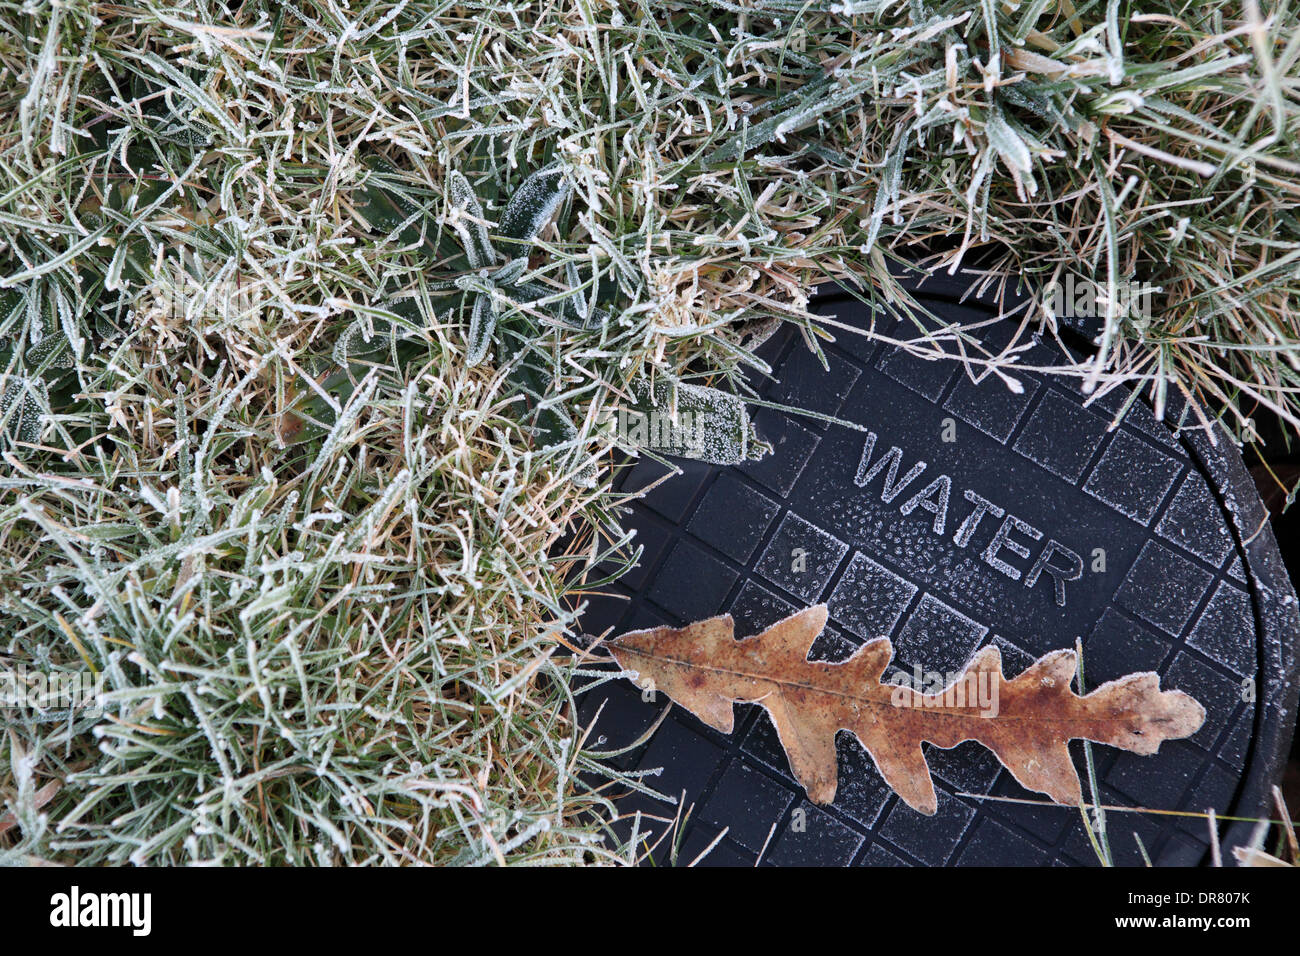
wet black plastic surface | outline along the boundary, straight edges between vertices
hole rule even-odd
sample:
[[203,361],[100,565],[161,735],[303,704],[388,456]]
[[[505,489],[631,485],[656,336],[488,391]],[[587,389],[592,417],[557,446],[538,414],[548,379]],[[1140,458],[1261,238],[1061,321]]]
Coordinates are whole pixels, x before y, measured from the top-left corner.
[[[872,636],[889,635],[903,670],[956,671],[980,645],[999,644],[1009,676],[1046,651],[1082,643],[1089,687],[1134,671],[1157,670],[1164,686],[1192,693],[1208,711],[1202,731],[1149,757],[1094,747],[1102,800],[1108,804],[1225,814],[1253,812],[1289,739],[1294,717],[1296,608],[1269,531],[1257,534],[1258,499],[1231,447],[1209,445],[1202,432],[1176,432],[1120,389],[1089,405],[1068,379],[1016,372],[1024,390],[1017,395],[993,375],[975,383],[957,362],[925,362],[889,345],[844,332],[827,348],[827,372],[795,332],[786,329],[761,349],[776,372],[763,397],[858,422],[875,436],[767,409],[757,412],[759,433],[776,451],[763,461],[726,469],[680,460],[681,472],[635,503],[628,521],[645,553],[638,568],[591,601],[581,625],[591,635],[686,622],[729,611],[740,635],[753,634],[802,606],[826,601],[832,620],[812,655],[839,660]],[[655,771],[646,784],[693,807],[677,858],[688,863],[726,828],[706,862],[739,865],[1093,864],[1097,860],[1075,809],[980,800],[965,793],[1044,801],[1021,787],[977,744],[925,749],[939,790],[938,815],[924,818],[894,797],[851,734],[839,734],[840,791],[831,807],[812,806],[793,779],[766,714],[738,706],[736,733],[721,736],[676,706],[647,744],[615,760],[621,768]],[[1142,848],[1158,864],[1197,864],[1205,858],[1210,835],[1203,819],[1112,812],[1106,820],[1116,863],[1142,864]],[[592,735],[606,751],[638,739],[668,705],[619,680],[580,697],[585,723],[604,707]],[[866,324],[870,314],[854,299],[837,298],[820,305],[840,322]],[[666,473],[662,465],[642,459],[621,480],[623,490],[644,488]],[[677,808],[638,793],[620,801],[622,811],[673,817]],[[943,317],[967,323],[989,318],[977,308],[934,299],[926,303]],[[1040,343],[1021,360],[1048,367],[1060,359],[1055,347]],[[1002,346],[1015,328],[998,322],[983,335],[987,345]],[[910,339],[915,330],[877,318],[878,331]],[[642,821],[642,829],[657,835],[665,824]],[[1082,744],[1071,745],[1083,774]]]

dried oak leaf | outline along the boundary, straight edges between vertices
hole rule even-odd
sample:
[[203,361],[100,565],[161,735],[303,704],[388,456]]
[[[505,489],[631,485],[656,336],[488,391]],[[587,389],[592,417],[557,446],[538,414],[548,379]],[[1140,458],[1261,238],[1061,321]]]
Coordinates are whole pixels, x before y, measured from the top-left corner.
[[[955,683],[931,695],[880,681],[894,653],[889,639],[871,640],[841,664],[808,661],[808,652],[827,621],[826,605],[816,605],[792,615],[758,635],[737,641],[731,616],[714,617],[679,628],[663,627],[627,633],[607,645],[618,663],[724,734],[733,730],[733,702],[758,702],[770,715],[795,775],[814,803],[830,804],[837,790],[836,731],[850,730],[868,751],[886,782],[913,808],[928,815],[936,811],[936,796],[921,744],[926,741],[946,750],[971,739],[990,749],[1024,787],[1044,793],[1060,804],[1079,805],[1083,794],[1066,744],[1081,738],[1146,755],[1154,754],[1162,741],[1192,735],[1204,721],[1205,709],[1185,692],[1160,690],[1157,673],[1136,673],[1105,684],[1083,697],[1071,691],[1077,656],[1069,649],[1047,653],[1014,679],[1004,677],[999,649],[988,645],[976,653]],[[981,679],[989,689],[984,695],[975,692]]]

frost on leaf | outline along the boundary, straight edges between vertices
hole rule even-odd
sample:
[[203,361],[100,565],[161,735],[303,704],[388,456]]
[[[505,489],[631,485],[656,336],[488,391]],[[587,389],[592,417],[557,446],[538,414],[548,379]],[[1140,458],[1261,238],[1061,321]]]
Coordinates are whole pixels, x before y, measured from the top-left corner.
[[472,367],[482,362],[486,356],[490,346],[497,319],[497,315],[491,299],[488,295],[480,294],[474,297],[469,335],[469,349],[467,355],[467,364]]
[[1081,785],[1067,747],[1071,739],[1085,739],[1146,755],[1155,754],[1162,741],[1187,737],[1199,730],[1206,712],[1196,700],[1181,691],[1161,691],[1157,673],[1133,673],[1080,696],[1070,690],[1077,663],[1073,650],[1050,651],[1012,680],[1004,676],[998,647],[989,645],[976,652],[953,684],[933,694],[881,681],[894,653],[887,638],[872,640],[841,664],[809,661],[806,656],[827,622],[827,606],[818,604],[792,615],[758,635],[737,641],[731,616],[714,617],[679,628],[663,627],[624,634],[607,645],[618,663],[724,734],[733,730],[733,703],[759,703],[770,715],[793,772],[814,803],[829,804],[837,793],[836,731],[850,730],[871,756],[885,781],[913,808],[928,815],[937,811],[936,795],[921,744],[926,741],[946,750],[970,739],[987,747],[1024,787],[1047,794],[1056,803],[1078,806],[1082,799]]
[[448,221],[460,238],[471,268],[477,270],[491,267],[497,261],[497,256],[489,241],[482,208],[468,180],[459,172],[454,171],[448,176],[452,207],[449,213]]
[[535,305],[544,309],[554,319],[567,327],[585,330],[599,329],[609,321],[609,312],[598,308],[587,311],[587,304],[579,291],[561,292],[536,283],[523,282],[509,286],[509,291],[517,296],[520,304]]
[[39,441],[41,429],[41,416],[48,407],[48,387],[43,379],[23,376],[8,375],[0,387],[0,448],[16,443],[35,443]]
[[746,152],[765,146],[774,140],[783,141],[787,135],[805,128],[825,115],[833,112],[854,101],[871,88],[872,80],[863,81],[844,87],[834,87],[830,76],[824,74],[807,84],[793,95],[794,104],[782,109],[791,98],[779,99],[771,108],[780,110],[775,115],[741,130],[704,158],[705,165],[715,165],[740,159]]
[[0,448],[13,448],[17,444],[35,444],[40,441],[44,416],[50,413],[51,389],[58,387],[74,366],[72,336],[79,342],[84,342],[66,298],[60,289],[39,280],[30,286],[6,290],[0,295],[0,321],[9,332],[0,341]]
[[334,345],[333,354],[334,362],[340,366],[346,366],[353,357],[387,348],[395,340],[396,331],[391,323],[381,318],[370,315],[362,315],[349,324]]
[[554,163],[529,175],[512,195],[501,217],[498,230],[501,236],[507,239],[528,242],[535,240],[572,189],[564,164]]
[[637,400],[620,413],[619,431],[622,438],[630,444],[664,454],[690,458],[724,466],[760,458],[767,449],[758,439],[743,401],[737,396],[709,387],[658,380],[653,387],[642,385],[633,390]]
[[398,230],[398,238],[404,245],[414,246],[423,242],[431,248],[432,244],[427,221],[423,233],[421,227],[421,207],[403,191],[397,171],[392,165],[379,158],[370,157],[366,160],[372,171],[360,191],[359,210],[364,218],[373,228],[389,233]]

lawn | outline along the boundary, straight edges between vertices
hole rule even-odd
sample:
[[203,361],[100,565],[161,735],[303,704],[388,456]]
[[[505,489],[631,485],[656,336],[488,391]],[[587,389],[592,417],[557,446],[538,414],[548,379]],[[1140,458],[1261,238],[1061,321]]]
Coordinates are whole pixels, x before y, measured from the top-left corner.
[[[811,349],[829,333],[805,308],[815,285],[838,280],[915,315],[918,352],[940,352],[1015,384],[1016,350],[990,355],[912,306],[895,279],[901,262],[944,273],[976,265],[992,283],[1026,280],[1035,302],[1015,316],[1026,338],[1058,333],[1059,289],[1090,282],[1098,289],[1095,351],[1063,370],[1099,393],[1124,382],[1160,408],[1176,393],[1246,446],[1248,464],[1280,455],[1300,427],[1300,153],[1300,18],[1292,4],[831,0],[278,3],[61,3],[0,3],[0,669],[94,674],[104,706],[61,713],[8,710],[0,743],[0,856],[9,861],[154,864],[569,863],[631,860],[604,824],[613,813],[568,688],[577,670],[573,575],[633,558],[609,483],[619,453],[686,453],[731,463],[763,452],[750,424],[741,373],[763,367],[752,351],[776,322],[797,324]],[[628,436],[618,410],[687,412],[703,432]],[[1149,311],[1122,307],[1130,283],[1152,286]],[[1270,448],[1258,448],[1263,422],[1282,424]]]

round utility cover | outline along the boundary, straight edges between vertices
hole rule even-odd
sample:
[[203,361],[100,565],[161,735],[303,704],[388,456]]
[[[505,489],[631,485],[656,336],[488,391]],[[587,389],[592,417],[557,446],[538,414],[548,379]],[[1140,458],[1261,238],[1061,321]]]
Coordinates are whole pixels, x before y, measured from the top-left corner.
[[[1009,678],[1043,653],[1081,643],[1087,688],[1130,673],[1157,670],[1163,688],[1187,691],[1203,704],[1207,717],[1199,732],[1145,757],[1094,744],[1095,775],[1103,805],[1251,817],[1261,810],[1288,748],[1296,707],[1296,602],[1262,506],[1235,447],[1221,430],[1213,444],[1195,416],[1175,408],[1163,422],[1122,387],[1087,402],[1078,379],[1016,371],[1017,392],[993,373],[976,382],[959,362],[918,358],[889,342],[831,327],[827,371],[796,329],[784,328],[759,350],[775,372],[758,387],[763,399],[857,422],[867,433],[767,408],[756,412],[758,433],[775,451],[761,461],[725,468],[677,459],[680,475],[645,457],[627,469],[618,486],[627,493],[661,482],[633,502],[626,520],[643,552],[635,569],[588,600],[581,629],[600,636],[731,613],[738,637],[753,635],[800,608],[824,601],[831,621],[810,656],[838,661],[871,637],[891,637],[897,669],[955,672],[984,644],[998,644]],[[712,844],[704,863],[739,865],[990,865],[1095,864],[1098,860],[1078,812],[1021,788],[988,750],[970,741],[948,751],[924,745],[939,797],[937,815],[923,817],[894,795],[851,733],[838,734],[839,791],[830,807],[814,806],[795,780],[767,715],[756,705],[737,706],[735,732],[722,736],[681,708],[622,680],[604,683],[579,697],[588,743],[677,805],[632,790],[618,800],[625,834],[636,823],[651,844],[677,818],[675,834],[657,845],[656,860],[690,863]],[[1196,864],[1205,861],[1211,836],[1204,818],[1112,811],[1105,818],[1114,863]],[[958,287],[926,282],[916,295],[941,320],[971,327],[993,355],[1012,343],[1030,346],[1016,362],[1045,368],[1062,364],[1058,345],[1033,339]],[[917,338],[916,326],[840,293],[817,300],[819,314],[898,342]],[[1071,743],[1085,794],[1091,793],[1082,743]],[[1250,826],[1222,831],[1225,846],[1247,842]]]

